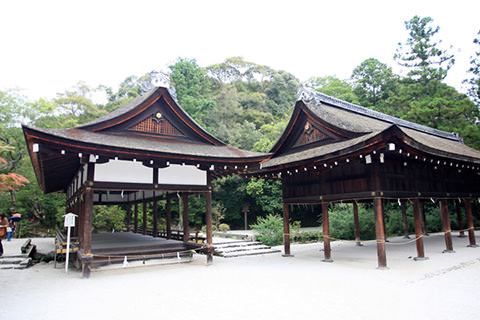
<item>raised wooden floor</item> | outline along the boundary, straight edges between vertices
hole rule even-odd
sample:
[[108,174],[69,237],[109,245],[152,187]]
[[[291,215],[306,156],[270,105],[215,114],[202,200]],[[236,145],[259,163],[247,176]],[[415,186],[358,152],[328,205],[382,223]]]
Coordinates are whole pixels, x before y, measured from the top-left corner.
[[[92,253],[93,257],[92,264],[92,268],[113,264],[123,263],[126,257],[129,262],[136,261],[144,261],[154,259],[189,258],[192,254],[192,250],[197,250],[203,247],[203,245],[194,243],[171,240],[127,232],[119,232],[115,233],[92,234]],[[78,255],[82,255],[82,250],[80,250]]]

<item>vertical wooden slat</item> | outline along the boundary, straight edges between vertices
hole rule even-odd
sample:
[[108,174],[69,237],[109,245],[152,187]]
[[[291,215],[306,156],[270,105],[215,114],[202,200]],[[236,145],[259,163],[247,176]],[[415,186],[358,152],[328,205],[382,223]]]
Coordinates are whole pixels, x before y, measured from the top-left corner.
[[385,239],[385,232],[384,221],[383,214],[384,216],[382,199],[378,197],[374,198],[375,225],[376,233],[377,251],[378,265],[378,269],[382,269],[387,268],[386,258]]

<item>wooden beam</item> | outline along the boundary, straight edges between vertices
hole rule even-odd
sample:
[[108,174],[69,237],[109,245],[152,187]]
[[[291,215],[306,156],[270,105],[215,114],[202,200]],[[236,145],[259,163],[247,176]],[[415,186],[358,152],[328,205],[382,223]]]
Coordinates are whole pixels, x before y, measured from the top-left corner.
[[375,225],[376,233],[377,251],[378,265],[378,269],[383,269],[387,268],[386,258],[385,239],[384,215],[383,208],[382,198],[376,197],[374,199]]
[[399,203],[401,203],[401,208],[403,221],[404,237],[402,238],[409,239],[410,239],[409,234],[408,222],[407,218],[406,209],[406,202],[407,201],[403,200]]
[[138,203],[135,203],[134,206],[134,232],[137,233],[138,233]]
[[465,208],[467,221],[468,231],[469,243],[468,247],[477,247],[474,230],[474,225],[472,211],[471,202],[470,198],[465,198],[464,200],[465,204]]
[[205,203],[206,207],[206,235],[207,255],[207,264],[211,264],[213,260],[213,245],[212,218],[212,195],[211,178],[209,173],[207,173],[207,180],[209,191],[205,193],[205,197],[206,201]]
[[457,221],[458,225],[459,233],[458,237],[465,237],[465,234],[463,230],[464,228],[462,216],[461,207],[461,203],[460,199],[457,201],[455,201],[456,207]]
[[328,209],[329,203],[327,202],[323,202],[322,205],[322,213],[323,231],[324,253],[324,257],[323,262],[334,262],[331,258],[331,254],[329,224],[329,214]]
[[82,269],[83,277],[89,278],[90,274],[90,265],[92,258],[91,248],[92,244],[92,235],[93,213],[93,200],[94,192],[91,186],[94,176],[94,168],[95,168],[93,163],[89,163],[87,171],[87,178],[85,190],[83,200],[83,210],[84,214],[83,229],[83,254]]
[[359,219],[358,214],[358,204],[355,200],[353,203],[353,208],[354,224],[354,228],[355,236],[356,246],[363,246],[363,244],[361,244],[360,235]]
[[293,256],[290,251],[290,238],[289,217],[289,205],[285,203],[283,203],[283,234],[284,252],[283,257],[293,257]]
[[147,229],[147,203],[145,198],[145,194],[143,191],[143,219],[142,223],[143,231],[143,235],[146,235]]
[[169,195],[167,195],[166,200],[166,238],[169,239],[171,238],[171,196]]
[[153,192],[153,237],[158,237],[158,199],[155,192]]
[[425,256],[424,252],[423,235],[421,223],[420,203],[419,199],[414,199],[412,204],[415,230],[416,242],[417,255],[418,256],[413,259],[417,261],[429,259]]
[[127,211],[126,222],[127,232],[130,232],[131,230],[132,211],[132,206],[129,202],[127,205]]
[[442,252],[445,253],[454,253],[451,235],[451,230],[450,219],[448,209],[448,205],[447,200],[443,199],[441,200],[440,201],[440,209],[441,213],[442,225],[445,239],[446,249]]
[[419,202],[422,219],[423,224],[422,222],[423,235],[428,236],[427,225],[426,219],[425,206],[424,207],[425,203],[424,200],[420,200],[420,202]]
[[189,211],[188,194],[186,193],[182,193],[183,211],[183,240],[184,242],[188,242],[189,240],[189,216],[188,218]]

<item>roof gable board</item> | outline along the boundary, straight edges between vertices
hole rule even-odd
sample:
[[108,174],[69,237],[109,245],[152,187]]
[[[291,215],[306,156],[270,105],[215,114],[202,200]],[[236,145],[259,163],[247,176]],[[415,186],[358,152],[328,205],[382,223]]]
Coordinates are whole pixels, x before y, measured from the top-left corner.
[[350,131],[327,122],[323,119],[319,117],[313,112],[301,101],[297,101],[293,114],[284,132],[270,152],[275,153],[275,156],[295,152],[328,144],[339,142],[357,137],[362,134],[356,132]]
[[154,139],[181,141],[221,146],[226,144],[212,136],[197,124],[178,104],[171,96],[167,89],[159,87],[154,90],[105,116],[85,125],[78,127],[80,129],[100,133],[147,136]]

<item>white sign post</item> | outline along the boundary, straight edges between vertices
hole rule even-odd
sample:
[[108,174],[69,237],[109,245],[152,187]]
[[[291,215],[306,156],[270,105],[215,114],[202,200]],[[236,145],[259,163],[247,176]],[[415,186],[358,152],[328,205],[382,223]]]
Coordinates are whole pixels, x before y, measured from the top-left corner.
[[68,265],[69,261],[70,245],[71,227],[75,227],[75,217],[77,217],[78,216],[72,213],[67,213],[67,214],[63,216],[65,217],[64,223],[64,227],[68,228],[67,229],[67,246],[66,250],[65,267],[65,272],[68,273]]

